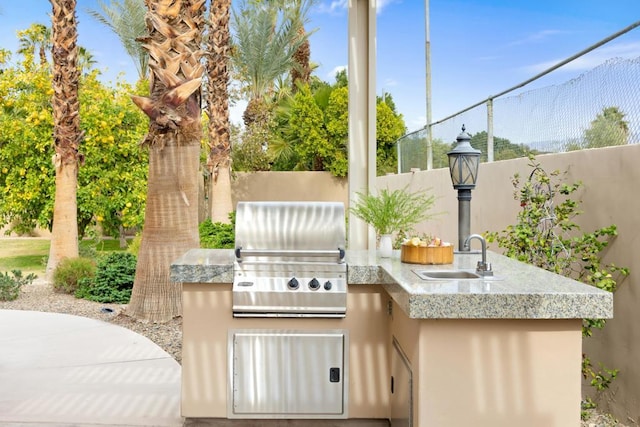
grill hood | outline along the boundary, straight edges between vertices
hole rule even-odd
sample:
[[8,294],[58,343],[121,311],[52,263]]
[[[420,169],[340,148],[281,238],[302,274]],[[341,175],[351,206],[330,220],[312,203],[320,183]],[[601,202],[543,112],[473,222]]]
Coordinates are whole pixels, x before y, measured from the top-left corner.
[[331,202],[238,202],[236,212],[235,240],[236,244],[236,256],[239,261],[249,258],[253,261],[272,261],[282,260],[343,262],[345,245],[345,211],[343,203]]

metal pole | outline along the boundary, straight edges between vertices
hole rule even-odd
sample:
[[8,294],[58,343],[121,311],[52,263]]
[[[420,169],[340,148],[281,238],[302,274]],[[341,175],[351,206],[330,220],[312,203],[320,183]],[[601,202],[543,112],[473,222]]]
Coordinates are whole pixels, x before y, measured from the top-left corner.
[[471,189],[459,189],[458,192],[458,252],[469,252],[470,249],[464,247],[464,243],[470,234],[470,211]]
[[487,101],[487,162],[494,162],[494,143],[493,114],[493,98],[489,98]]
[[397,173],[400,174],[402,173],[402,152],[401,148],[402,142],[401,140],[398,140],[396,144],[397,148]]
[[429,0],[425,0],[425,57],[426,79],[426,129],[427,133],[426,137],[427,141],[427,170],[431,170],[433,167],[432,134],[431,122],[432,118],[431,93],[431,67],[430,44],[430,25],[429,4]]

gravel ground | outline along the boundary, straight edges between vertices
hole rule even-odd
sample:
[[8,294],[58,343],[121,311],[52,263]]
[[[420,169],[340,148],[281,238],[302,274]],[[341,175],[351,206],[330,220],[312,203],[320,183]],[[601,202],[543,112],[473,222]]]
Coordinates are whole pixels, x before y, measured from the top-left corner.
[[[69,314],[82,316],[113,323],[129,329],[150,339],[172,356],[177,362],[181,364],[182,338],[182,318],[177,318],[165,324],[154,324],[138,322],[124,314],[125,305],[97,303],[76,298],[70,295],[55,293],[50,285],[41,281],[37,281],[32,284],[23,287],[19,298],[14,301],[0,301],[0,309],[28,310]],[[581,423],[581,427],[629,427],[619,423],[610,416],[591,411],[589,419]]]

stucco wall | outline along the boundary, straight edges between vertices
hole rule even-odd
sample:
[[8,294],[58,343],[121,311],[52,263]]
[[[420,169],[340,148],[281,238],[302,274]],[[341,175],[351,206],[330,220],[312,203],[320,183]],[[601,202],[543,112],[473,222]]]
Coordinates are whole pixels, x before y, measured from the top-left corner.
[[[618,227],[618,236],[604,252],[604,261],[631,268],[631,274],[620,284],[614,299],[614,319],[610,320],[603,331],[596,331],[593,338],[584,340],[584,349],[594,362],[603,362],[606,367],[620,369],[619,377],[614,381],[609,391],[598,397],[601,408],[612,413],[622,421],[640,423],[640,350],[640,275],[639,248],[640,242],[640,198],[636,197],[640,180],[640,169],[637,165],[640,158],[640,144],[541,156],[537,158],[546,171],[567,170],[567,183],[582,181],[584,185],[574,196],[582,201],[581,209],[584,213],[575,219],[585,232],[613,224]],[[513,196],[512,176],[517,172],[525,179],[531,171],[526,158],[481,165],[477,187],[472,193],[471,210],[471,232],[499,231],[514,223],[520,206]],[[441,169],[381,177],[376,181],[381,188],[400,188],[406,186],[412,190],[429,188],[438,198],[433,212],[444,212],[439,218],[420,225],[417,231],[433,233],[455,244],[457,240],[457,198],[446,169]],[[591,387],[586,388],[591,394]]]
[[417,321],[409,318],[394,304],[391,331],[403,350],[410,363],[414,382],[413,395],[414,425],[418,427],[427,426],[474,426],[563,427],[579,425],[580,380],[579,374],[581,333],[579,320],[482,320],[430,319]]

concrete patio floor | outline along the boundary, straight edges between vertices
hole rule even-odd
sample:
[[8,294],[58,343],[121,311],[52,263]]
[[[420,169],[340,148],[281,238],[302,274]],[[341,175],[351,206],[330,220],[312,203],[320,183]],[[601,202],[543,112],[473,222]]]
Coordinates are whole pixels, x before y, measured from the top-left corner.
[[147,338],[119,326],[92,319],[70,315],[29,311],[0,310],[0,426],[156,426],[161,427],[183,426],[183,420],[180,414],[180,385],[181,367],[172,357]]

